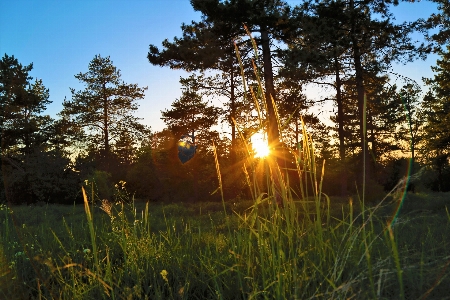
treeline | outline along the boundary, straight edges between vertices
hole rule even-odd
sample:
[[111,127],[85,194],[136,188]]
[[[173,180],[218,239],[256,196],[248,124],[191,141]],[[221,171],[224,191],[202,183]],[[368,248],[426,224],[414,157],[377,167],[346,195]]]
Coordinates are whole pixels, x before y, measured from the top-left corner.
[[[267,133],[269,143],[273,149],[288,148],[295,150],[301,142],[301,121],[313,132],[318,160],[326,160],[324,191],[330,194],[344,196],[354,193],[365,176],[367,189],[371,195],[393,188],[408,171],[415,175],[410,188],[420,187],[438,191],[450,191],[450,99],[450,46],[450,7],[447,1],[436,0],[439,11],[426,19],[397,24],[390,10],[398,1],[357,0],[339,1],[304,1],[296,6],[273,0],[190,0],[194,9],[202,13],[201,21],[181,25],[182,37],[163,41],[162,48],[150,44],[148,58],[151,64],[189,71],[191,76],[179,79],[184,91],[161,116],[168,128],[154,133],[133,115],[147,88],[123,82],[120,72],[109,58],[98,55],[89,63],[88,72],[74,75],[84,86],[83,90],[71,90],[71,99],[65,99],[57,120],[45,115],[45,108],[50,102],[49,91],[40,80],[34,80],[28,75],[33,65],[24,66],[13,56],[5,54],[0,62],[0,106],[2,179],[1,200],[16,203],[50,202],[69,203],[80,199],[80,185],[94,184],[99,198],[113,198],[122,192],[124,187],[137,198],[159,201],[198,201],[211,200],[219,195],[212,144],[216,145],[226,198],[248,197],[243,159],[247,154],[245,144],[255,132],[262,130]],[[436,76],[424,80],[425,94],[420,85],[407,77],[391,73],[393,64],[423,59],[433,51],[441,56],[433,70]],[[195,158],[183,165],[177,157],[177,142],[181,136],[194,134],[197,147]],[[323,99],[309,99],[305,94],[305,86],[320,86],[329,95]],[[313,112],[312,107],[333,111],[329,124],[323,124]],[[423,33],[423,43],[414,42],[412,34]],[[264,93],[258,94],[258,80],[263,83]]]

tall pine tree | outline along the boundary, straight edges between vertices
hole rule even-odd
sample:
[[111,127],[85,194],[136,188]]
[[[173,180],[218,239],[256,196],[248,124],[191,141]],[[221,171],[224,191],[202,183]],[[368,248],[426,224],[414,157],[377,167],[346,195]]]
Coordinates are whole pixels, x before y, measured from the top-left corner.
[[32,78],[28,74],[32,69],[34,65],[22,66],[14,56],[8,56],[6,53],[0,61],[0,121],[2,157],[6,158],[8,155],[17,154],[30,154],[34,147],[41,145],[49,137],[45,133],[45,128],[51,124],[50,116],[42,115],[47,105],[51,103],[49,99],[49,91],[43,84],[42,80],[37,79],[32,83]]
[[150,130],[139,122],[139,118],[135,117],[133,114],[138,108],[136,101],[143,98],[146,87],[142,88],[135,84],[129,84],[122,82],[120,70],[113,65],[110,57],[102,57],[97,54],[89,64],[88,68],[88,72],[75,75],[76,78],[85,85],[85,89],[78,91],[71,89],[72,99],[63,101],[64,107],[60,114],[64,118],[71,124],[72,132],[75,133],[77,128],[83,132],[88,148],[97,149],[103,162],[103,167],[108,167],[111,151],[111,145],[120,140],[125,131],[132,140],[137,141],[145,136]]
[[423,105],[426,115],[426,124],[424,127],[425,137],[425,141],[427,152],[437,169],[438,173],[438,189],[442,191],[450,188],[445,182],[448,181],[444,177],[445,170],[449,171],[450,143],[450,53],[450,46],[447,46],[447,51],[440,51],[441,59],[437,60],[437,65],[431,68],[436,73],[433,78],[425,79],[425,83],[431,87],[430,91],[425,97]]

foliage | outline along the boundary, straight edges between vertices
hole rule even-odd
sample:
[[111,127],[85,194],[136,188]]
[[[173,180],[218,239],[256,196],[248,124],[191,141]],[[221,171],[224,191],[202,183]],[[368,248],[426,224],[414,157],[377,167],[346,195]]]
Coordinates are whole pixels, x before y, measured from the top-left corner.
[[[128,189],[134,192],[135,197],[139,199],[146,199],[152,201],[164,200],[168,193],[168,187],[163,184],[166,174],[163,172],[163,168],[156,169],[157,159],[153,156],[161,153],[156,153],[157,149],[152,149],[151,145],[145,145],[140,148],[136,161],[131,165],[126,175],[126,180],[128,183]],[[170,164],[167,162],[162,162],[161,166],[166,166],[166,170]]]
[[1,144],[2,156],[21,155],[33,152],[33,147],[38,146],[44,142],[46,137],[45,130],[46,125],[51,122],[50,117],[42,114],[49,102],[49,90],[44,87],[42,80],[37,80],[33,83],[31,83],[32,78],[28,74],[32,69],[34,65],[22,66],[14,56],[8,56],[6,53],[0,62],[0,118]]
[[5,55],[0,62],[0,112],[1,148],[2,180],[0,202],[21,203],[46,202],[73,203],[78,192],[78,180],[65,153],[59,147],[60,141],[55,138],[57,131],[57,126],[48,115],[43,115],[47,105],[52,102],[49,99],[49,91],[43,84],[42,80],[36,80],[32,83],[32,78],[28,74],[32,69],[34,65],[22,66],[14,56]]
[[12,203],[32,203],[37,202],[64,203],[69,204],[74,202],[77,197],[79,182],[78,177],[72,169],[67,167],[71,163],[58,152],[42,152],[37,150],[27,156],[25,161],[21,163],[10,159],[9,162],[14,162],[14,164],[3,165],[3,180],[4,188],[2,200]]
[[84,90],[76,91],[71,88],[72,100],[65,100],[63,104],[64,108],[59,115],[69,122],[74,132],[80,131],[84,137],[88,147],[100,153],[102,158],[106,160],[104,167],[108,166],[108,159],[111,153],[111,144],[119,143],[119,148],[121,147],[125,137],[131,138],[134,143],[146,135],[150,131],[145,126],[139,123],[139,119],[131,114],[139,108],[136,101],[143,98],[146,88],[142,88],[135,84],[127,84],[122,81],[120,70],[115,67],[109,57],[102,57],[97,54],[89,64],[88,72],[75,75],[75,77],[86,86]]
[[[230,159],[235,163],[237,158],[238,146],[236,125],[243,125],[250,121],[241,115],[248,113],[249,103],[245,103],[244,93],[246,88],[242,86],[242,82],[237,76],[241,69],[235,54],[234,43],[238,43],[241,47],[247,47],[242,52],[251,54],[252,46],[250,41],[242,40],[240,36],[242,28],[237,32],[234,24],[226,20],[222,21],[217,20],[213,22],[205,20],[201,22],[193,22],[189,25],[183,24],[181,28],[183,33],[183,38],[174,38],[173,43],[165,39],[162,44],[163,48],[162,52],[155,46],[150,44],[148,58],[150,63],[162,66],[169,66],[174,69],[182,68],[190,72],[195,71],[201,72],[180,80],[183,86],[192,88],[205,96],[213,97],[221,99],[225,97],[229,100],[223,103],[225,109],[222,114],[223,119],[231,129]],[[245,68],[245,75],[250,76],[254,75],[251,63],[246,63]]]
[[222,110],[211,105],[200,96],[195,89],[185,87],[181,97],[173,102],[170,110],[162,111],[162,118],[168,127],[168,129],[172,131],[175,136],[180,136],[184,134],[195,136],[195,143],[201,147],[203,151],[206,151],[212,140],[219,135],[210,128],[217,123],[218,118]]
[[431,88],[425,97],[423,102],[423,106],[426,122],[424,129],[426,154],[437,173],[437,181],[434,185],[436,189],[441,191],[449,189],[445,182],[448,177],[449,161],[450,154],[449,150],[450,142],[450,103],[448,99],[449,88],[450,62],[449,64],[450,52],[450,47],[448,47],[446,52],[439,52],[442,58],[437,61],[437,66],[431,68],[436,73],[433,79],[426,79],[426,82]]
[[448,153],[447,149],[450,145],[450,139],[449,135],[450,129],[449,125],[450,121],[450,105],[448,99],[448,94],[450,90],[450,46],[447,47],[447,52],[440,52],[442,59],[437,61],[437,66],[431,68],[436,74],[433,79],[426,79],[427,84],[431,86],[431,91],[427,96],[424,102],[424,106],[426,110],[427,124],[425,130],[427,137],[426,139],[429,149],[434,149],[438,152]]

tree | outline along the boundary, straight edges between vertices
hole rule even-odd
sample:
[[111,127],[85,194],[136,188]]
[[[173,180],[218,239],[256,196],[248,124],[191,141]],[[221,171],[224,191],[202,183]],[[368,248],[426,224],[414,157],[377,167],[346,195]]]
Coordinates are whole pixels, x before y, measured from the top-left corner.
[[424,127],[425,143],[426,149],[438,170],[438,177],[439,187],[440,191],[444,185],[444,169],[448,169],[450,153],[450,66],[450,46],[447,46],[447,51],[440,51],[441,59],[437,60],[437,65],[431,68],[436,73],[433,78],[429,78],[425,79],[425,83],[430,86],[430,90],[423,100],[423,107],[425,111],[426,119],[426,124]]
[[[136,197],[142,199],[148,199],[152,201],[160,200],[169,194],[170,188],[164,185],[165,174],[157,170],[154,161],[154,157],[153,157],[155,149],[152,149],[151,144],[145,144],[139,149],[136,160],[130,167],[126,175],[126,179],[128,190],[132,190]],[[168,164],[164,164],[163,170],[167,170],[169,168]]]
[[450,89],[450,46],[447,46],[447,52],[441,51],[440,54],[443,59],[437,60],[437,66],[432,67],[432,70],[436,73],[432,79],[429,78],[425,79],[425,83],[431,87],[431,91],[428,94],[424,105],[427,112],[427,124],[425,128],[426,136],[426,142],[428,145],[430,150],[449,153],[450,141],[450,103],[449,99]]
[[1,199],[16,203],[31,203],[36,201],[73,203],[77,192],[78,179],[71,167],[70,160],[56,146],[56,141],[52,140],[56,132],[55,122],[47,115],[43,115],[47,105],[52,102],[49,99],[49,91],[43,84],[42,79],[31,82],[33,78],[27,74],[32,70],[33,65],[24,66],[13,56],[4,55],[0,62],[0,117],[2,178]]
[[64,107],[60,115],[65,118],[70,122],[73,132],[77,129],[84,133],[87,145],[91,147],[99,147],[98,151],[101,153],[101,157],[106,163],[103,167],[107,167],[111,152],[111,144],[116,143],[125,131],[135,142],[149,132],[149,128],[139,123],[139,119],[131,114],[138,109],[138,105],[136,101],[144,97],[144,92],[148,87],[141,88],[136,84],[125,84],[121,78],[120,70],[115,67],[109,56],[104,58],[97,54],[89,64],[88,68],[88,72],[75,75],[78,80],[86,85],[84,90],[76,91],[71,88],[72,99],[63,101]]
[[196,91],[185,87],[181,97],[173,102],[170,110],[166,110],[162,111],[162,118],[174,135],[179,137],[182,135],[195,135],[195,142],[200,148],[200,150],[207,150],[210,146],[212,140],[217,138],[218,134],[214,131],[211,131],[211,127],[217,123],[221,110],[218,108],[210,105],[199,96]]
[[[240,41],[233,31],[228,26],[219,26],[206,21],[198,22],[193,22],[189,25],[183,24],[181,27],[183,36],[180,38],[175,37],[173,42],[169,42],[166,38],[161,45],[165,48],[161,51],[154,45],[149,46],[148,58],[150,63],[162,66],[169,66],[173,69],[183,69],[190,72],[195,71],[201,71],[200,75],[193,74],[188,78],[183,79],[185,83],[202,92],[206,95],[212,96],[225,97],[229,99],[225,104],[227,116],[225,118],[231,129],[231,145],[230,154],[232,162],[235,163],[236,157],[236,143],[237,135],[235,122],[239,122],[239,110],[243,105],[243,96],[242,81],[237,76],[240,72],[240,66],[236,56],[234,42],[238,42],[239,46],[247,45],[246,50],[252,47],[249,42]],[[213,75],[209,76],[205,76],[204,72],[209,70],[213,71]],[[252,69],[249,64],[244,63],[245,69]]]
[[[399,96],[403,107],[403,119],[396,133],[396,140],[397,140],[406,144],[408,148],[403,147],[404,152],[410,152],[411,157],[410,166],[410,174],[415,174],[416,154],[417,150],[422,141],[422,131],[424,120],[424,116],[423,111],[420,106],[420,101],[421,87],[415,82],[409,82],[402,87],[399,92]],[[415,187],[414,183],[411,183],[409,188],[414,192],[415,191]]]
[[[337,119],[341,162],[345,154],[343,144],[345,139],[344,122],[346,118],[343,112],[343,98],[341,87],[343,83],[342,75],[347,75],[346,81],[353,83],[356,100],[358,127],[359,150],[362,154],[363,163],[366,167],[360,177],[369,180],[371,175],[370,162],[371,158],[367,132],[367,108],[374,99],[370,99],[366,87],[374,75],[385,73],[389,70],[393,62],[400,62],[411,61],[417,56],[423,56],[422,48],[412,41],[410,35],[414,29],[415,23],[394,24],[392,15],[389,10],[390,5],[396,5],[399,1],[391,0],[384,1],[372,0],[367,1],[351,0],[323,0],[305,6],[313,12],[308,14],[303,11],[301,6],[294,12],[301,24],[311,24],[304,30],[300,31],[301,37],[292,41],[299,41],[298,47],[306,50],[306,58],[312,58],[308,48],[312,40],[312,49],[320,49],[319,59],[326,61],[312,64],[307,60],[299,63],[308,63],[325,76],[335,75],[334,85],[336,89],[336,101],[338,108]],[[299,57],[305,59],[305,55]]]
[[[442,46],[447,44],[450,40],[450,4],[448,0],[428,0],[432,2],[437,3],[439,13],[434,13],[429,17],[425,20],[421,20],[417,27],[422,30],[425,36],[429,43],[425,48],[429,52],[433,51],[438,54],[442,50]],[[430,29],[436,29],[439,28],[439,30],[432,30],[430,33]],[[411,0],[412,2],[417,1],[415,0]],[[421,0],[417,0],[419,2]]]
[[[243,25],[244,23],[250,32],[257,32],[261,35],[255,39],[262,49],[263,71],[265,90],[265,100],[268,111],[268,138],[273,147],[278,147],[279,142],[279,134],[275,112],[272,99],[277,102],[274,83],[274,73],[272,64],[271,41],[272,37],[281,41],[286,30],[289,10],[289,6],[283,1],[268,0],[262,1],[246,0],[221,1],[217,0],[192,0],[191,4],[195,10],[203,14],[201,23],[194,23],[190,26],[183,25],[183,39],[176,39],[172,44],[166,40],[162,43],[166,50],[160,53],[156,47],[151,45],[148,57],[150,62],[158,64],[169,64],[173,67],[201,69],[210,68],[222,68],[218,65],[235,65],[233,41],[247,35]],[[231,80],[231,101],[233,101],[233,80]],[[195,57],[190,56],[194,51]],[[233,73],[229,73],[233,79]]]
[[45,127],[50,125],[52,121],[48,115],[41,115],[51,101],[49,99],[49,90],[45,88],[41,80],[36,79],[35,82],[31,83],[32,78],[28,74],[32,69],[34,65],[22,66],[14,56],[8,56],[6,53],[0,62],[0,119],[1,141],[1,153],[4,160],[8,155],[19,154],[28,154],[33,152],[33,147],[43,144],[48,137],[45,133]]
[[[324,100],[334,100],[337,107],[337,114],[333,118],[337,125],[340,171],[341,196],[347,196],[347,186],[348,168],[346,158],[345,132],[344,127],[347,116],[344,112],[344,97],[342,90],[345,80],[344,76],[350,72],[349,67],[350,44],[348,35],[342,33],[346,19],[344,7],[346,3],[339,1],[325,1],[314,3],[305,1],[302,5],[296,7],[293,12],[293,19],[295,30],[290,40],[288,49],[281,51],[282,60],[284,64],[280,73],[284,77],[293,82],[300,82],[299,86],[305,83],[312,83],[329,86],[336,90],[335,98]],[[334,77],[334,82],[328,79]]]
[[[183,167],[184,172],[188,174],[193,191],[193,196],[195,200],[199,200],[199,183],[213,171],[210,167],[212,164],[212,145],[213,141],[218,142],[220,136],[212,128],[217,122],[221,112],[219,108],[212,106],[193,90],[189,88],[185,88],[181,97],[173,102],[170,110],[162,111],[162,118],[177,141],[182,135],[195,136],[195,142],[197,149],[197,153],[192,160]],[[173,156],[176,144],[172,144],[169,151]]]
[[[372,73],[382,72],[388,70],[393,62],[398,61],[412,61],[414,57],[422,55],[422,54],[411,39],[410,35],[414,28],[411,24],[406,23],[398,25],[392,23],[391,19],[392,15],[389,11],[389,5],[399,3],[395,0],[381,1],[376,0],[368,1],[349,0],[347,7],[349,8],[348,23],[349,35],[351,42],[352,58],[355,74],[358,112],[360,128],[360,139],[364,162],[367,170],[363,175],[369,180],[371,175],[370,168],[370,163],[365,163],[370,159],[366,128],[364,125],[366,121],[366,114],[365,110],[367,102],[365,87],[365,74],[368,70]],[[372,13],[380,14],[380,18],[373,18]]]
[[121,131],[119,137],[116,142],[114,148],[114,153],[116,154],[120,164],[126,166],[131,164],[135,158],[136,147],[135,146],[135,142],[127,131]]
[[272,0],[257,1],[255,0],[234,0],[230,1],[210,0],[190,0],[194,10],[201,12],[205,21],[214,24],[217,32],[221,32],[226,27],[233,37],[243,36],[247,34],[242,25],[245,24],[249,32],[259,32],[259,36],[254,39],[261,46],[263,66],[263,73],[265,92],[264,98],[267,109],[267,127],[268,141],[272,148],[276,148],[280,147],[280,134],[274,104],[278,102],[274,82],[274,74],[272,62],[273,56],[271,49],[271,40],[276,39],[282,42],[289,28],[289,7],[284,1]]

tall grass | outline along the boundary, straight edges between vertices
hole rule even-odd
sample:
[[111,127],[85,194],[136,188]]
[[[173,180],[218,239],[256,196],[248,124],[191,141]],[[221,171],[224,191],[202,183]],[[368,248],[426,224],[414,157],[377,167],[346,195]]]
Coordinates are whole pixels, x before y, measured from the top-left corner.
[[[107,201],[92,206],[93,199],[85,198],[89,205],[80,207],[60,207],[48,206],[40,208],[14,207],[14,213],[23,239],[18,241],[14,229],[10,222],[11,213],[5,216],[1,228],[4,262],[8,263],[7,274],[2,273],[0,298],[11,299],[182,299],[339,299],[345,298],[366,299],[446,299],[448,282],[450,218],[446,206],[450,201],[441,201],[441,214],[431,213],[417,214],[412,207],[409,214],[399,216],[394,224],[389,223],[392,209],[396,205],[364,207],[365,219],[361,214],[363,207],[361,203],[334,203],[323,195],[320,199],[311,194],[306,198],[293,197],[294,193],[283,193],[284,206],[279,206],[274,200],[273,190],[269,189],[241,207],[235,206],[225,199],[222,204],[206,204],[202,207],[175,205],[135,204]],[[29,209],[43,214],[47,217],[39,222],[32,219]],[[94,244],[91,233],[95,232],[95,245],[98,261],[94,257]],[[427,199],[418,197],[410,200],[419,203]]]

